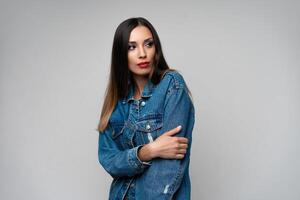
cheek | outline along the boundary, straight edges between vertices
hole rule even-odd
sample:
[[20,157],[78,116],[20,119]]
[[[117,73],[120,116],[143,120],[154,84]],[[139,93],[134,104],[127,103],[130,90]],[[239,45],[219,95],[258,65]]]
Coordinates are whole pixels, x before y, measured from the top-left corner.
[[128,54],[128,64],[135,62],[134,61],[133,55],[132,54]]
[[131,72],[135,70],[136,66],[135,67],[136,60],[137,59],[135,59],[133,54],[128,54],[128,68]]
[[153,49],[149,52],[149,56],[150,56],[152,60],[154,59],[156,51],[155,53],[155,49]]

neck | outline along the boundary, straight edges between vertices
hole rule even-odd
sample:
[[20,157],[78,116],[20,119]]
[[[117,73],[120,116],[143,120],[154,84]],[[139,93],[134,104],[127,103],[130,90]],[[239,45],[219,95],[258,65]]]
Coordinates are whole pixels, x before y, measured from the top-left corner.
[[148,82],[148,78],[146,77],[136,76],[135,78],[134,76],[135,84],[136,88],[135,86],[134,97],[136,99],[140,99],[141,97],[141,95],[143,91],[144,87],[147,83]]

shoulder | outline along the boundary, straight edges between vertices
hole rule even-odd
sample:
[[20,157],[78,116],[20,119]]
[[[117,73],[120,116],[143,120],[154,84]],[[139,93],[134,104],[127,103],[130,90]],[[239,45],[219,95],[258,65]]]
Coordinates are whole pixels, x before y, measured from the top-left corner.
[[192,104],[191,94],[189,90],[185,80],[182,74],[176,70],[169,70],[164,74],[162,80],[161,78],[161,83],[164,89],[165,97],[164,95],[165,101],[164,106],[168,105],[166,104],[178,105],[179,102],[183,103],[187,105],[189,104],[193,105]]
[[170,87],[179,89],[180,88],[186,88],[186,83],[182,75],[176,70],[172,70],[174,69],[166,71],[161,80],[161,83],[164,84],[168,84],[169,86]]

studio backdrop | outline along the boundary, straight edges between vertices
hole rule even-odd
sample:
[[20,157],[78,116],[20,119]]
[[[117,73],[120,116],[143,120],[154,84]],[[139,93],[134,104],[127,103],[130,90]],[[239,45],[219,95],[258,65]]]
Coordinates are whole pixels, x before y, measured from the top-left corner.
[[288,0],[220,1],[213,0],[207,1],[147,1],[45,0],[0,0],[0,7],[0,165],[0,200],[108,200],[108,192],[112,179],[98,162],[98,134],[96,130],[108,78],[113,34],[118,24],[127,18],[141,16],[149,20],[155,27],[160,37],[164,54],[169,65],[179,71],[184,77],[192,93],[196,114],[196,120],[193,135],[190,169],[193,200],[300,200],[300,190],[300,56],[300,6],[299,1]]

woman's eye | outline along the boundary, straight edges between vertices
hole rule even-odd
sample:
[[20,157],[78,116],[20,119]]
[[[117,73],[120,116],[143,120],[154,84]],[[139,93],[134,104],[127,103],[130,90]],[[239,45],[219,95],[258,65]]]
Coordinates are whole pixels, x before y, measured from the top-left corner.
[[128,50],[134,50],[135,46],[131,45],[129,45],[128,48]]
[[151,42],[147,42],[146,45],[146,46],[151,47],[152,47],[154,43],[152,42],[154,41],[149,41]]

